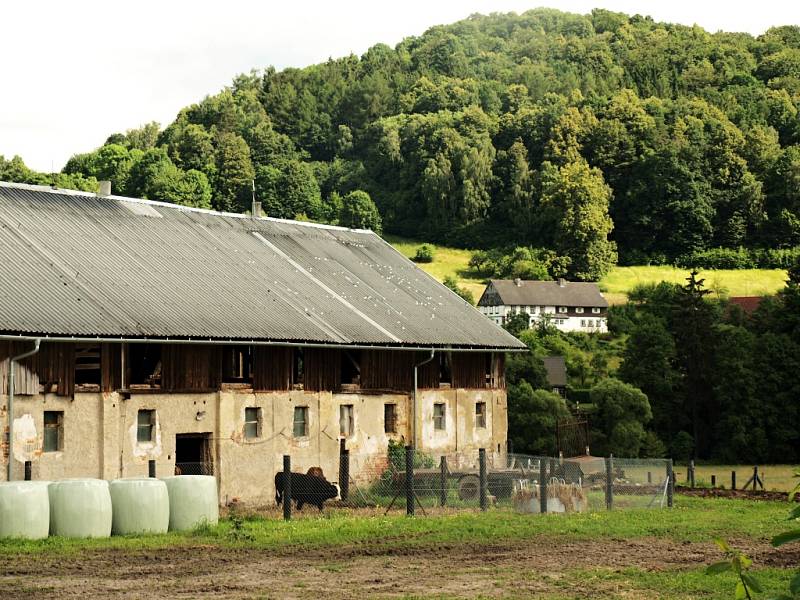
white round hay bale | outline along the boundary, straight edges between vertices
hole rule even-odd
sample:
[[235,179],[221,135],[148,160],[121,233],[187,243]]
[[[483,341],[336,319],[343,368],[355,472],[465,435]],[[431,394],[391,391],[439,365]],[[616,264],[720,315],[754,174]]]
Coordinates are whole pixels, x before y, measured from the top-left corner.
[[111,533],[112,519],[112,507],[108,481],[95,479],[69,479],[49,484],[50,516],[50,535],[79,538],[100,537],[109,537]]
[[0,483],[0,538],[15,538],[38,539],[46,538],[49,532],[50,514],[48,487],[49,481],[13,481]]
[[202,525],[217,525],[219,517],[219,508],[216,478],[212,476],[196,475],[178,475],[164,478],[169,494],[169,531],[185,531],[194,529]]
[[117,535],[152,533],[167,533],[169,522],[169,495],[165,482],[154,478],[131,478],[112,481],[109,486],[112,505],[112,534]]

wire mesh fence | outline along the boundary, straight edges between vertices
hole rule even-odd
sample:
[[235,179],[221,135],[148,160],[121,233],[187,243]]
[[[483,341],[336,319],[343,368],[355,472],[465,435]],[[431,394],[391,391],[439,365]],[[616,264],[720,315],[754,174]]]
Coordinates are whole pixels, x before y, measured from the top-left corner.
[[445,511],[504,509],[524,513],[556,512],[561,513],[640,508],[664,508],[672,505],[671,461],[662,459],[623,459],[585,456],[573,458],[562,458],[478,451],[440,454],[419,451],[394,445],[384,454],[351,454],[345,451],[340,455],[337,492],[319,486],[312,472],[294,475],[293,503],[315,504],[320,499],[329,506],[371,510],[386,513],[393,511],[427,514]]

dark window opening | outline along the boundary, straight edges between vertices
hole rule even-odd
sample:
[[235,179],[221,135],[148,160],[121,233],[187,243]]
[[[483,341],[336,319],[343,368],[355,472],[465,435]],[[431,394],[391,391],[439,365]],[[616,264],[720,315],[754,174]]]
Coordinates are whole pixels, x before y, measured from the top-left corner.
[[89,387],[96,386],[98,390],[101,383],[101,348],[98,343],[93,345],[77,345],[75,348],[75,385]]
[[341,352],[340,383],[347,385],[360,385],[361,381],[361,355],[359,350],[345,350]]
[[155,420],[155,410],[149,409],[142,409],[138,411],[137,418],[137,442],[150,442],[154,441]]
[[160,387],[162,377],[161,344],[152,344],[138,343],[128,345],[128,367],[130,375],[129,380],[129,385],[134,385],[154,387]]
[[63,411],[44,411],[44,429],[43,452],[55,452],[63,450]]
[[304,352],[303,348],[294,348],[293,355],[293,365],[292,372],[293,374],[292,383],[296,385],[304,383]]
[[446,430],[446,422],[445,417],[446,413],[445,404],[443,403],[435,403],[433,417],[435,430]]
[[261,408],[257,407],[245,407],[245,418],[244,435],[245,439],[253,439],[261,437],[261,422],[262,424]]
[[234,346],[225,346],[222,350],[222,382],[227,383],[246,383],[252,381],[252,347],[244,345],[236,345]]
[[293,425],[293,437],[304,437],[308,436],[308,407],[304,406],[299,406],[294,408]]
[[176,434],[175,475],[214,475],[211,441],[211,433]]
[[476,428],[486,428],[486,402],[476,402],[475,409],[475,424]]
[[451,352],[441,352],[438,354],[439,366],[439,381],[440,385],[444,383],[449,385],[452,384],[452,377]]
[[384,405],[384,429],[385,433],[397,433],[397,405],[393,403],[388,403]]

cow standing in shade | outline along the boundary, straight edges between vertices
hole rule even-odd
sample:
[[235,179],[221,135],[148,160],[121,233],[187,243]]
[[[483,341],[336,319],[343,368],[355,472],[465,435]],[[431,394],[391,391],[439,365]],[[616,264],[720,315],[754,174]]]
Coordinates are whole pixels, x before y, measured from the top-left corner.
[[[338,486],[327,481],[324,477],[312,474],[295,473],[291,472],[291,499],[295,501],[297,509],[301,511],[304,504],[316,505],[321,512],[326,500],[339,498],[339,490]],[[282,505],[285,486],[285,474],[282,470],[275,475],[276,503]]]

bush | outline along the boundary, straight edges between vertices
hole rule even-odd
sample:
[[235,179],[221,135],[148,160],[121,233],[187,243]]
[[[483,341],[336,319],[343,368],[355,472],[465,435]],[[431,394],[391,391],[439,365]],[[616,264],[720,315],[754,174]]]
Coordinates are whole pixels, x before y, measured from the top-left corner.
[[741,247],[739,248],[714,248],[702,251],[698,251],[678,258],[676,262],[677,266],[685,268],[716,269],[788,269],[796,260],[800,259],[800,247],[776,249],[770,248],[760,248],[750,249]]
[[443,282],[443,284],[458,295],[463,299],[469,303],[475,305],[474,295],[468,290],[459,286],[456,279],[451,276],[446,276]]
[[419,247],[416,252],[412,260],[417,263],[432,263],[434,259],[434,254],[433,249],[429,246],[425,244]]

